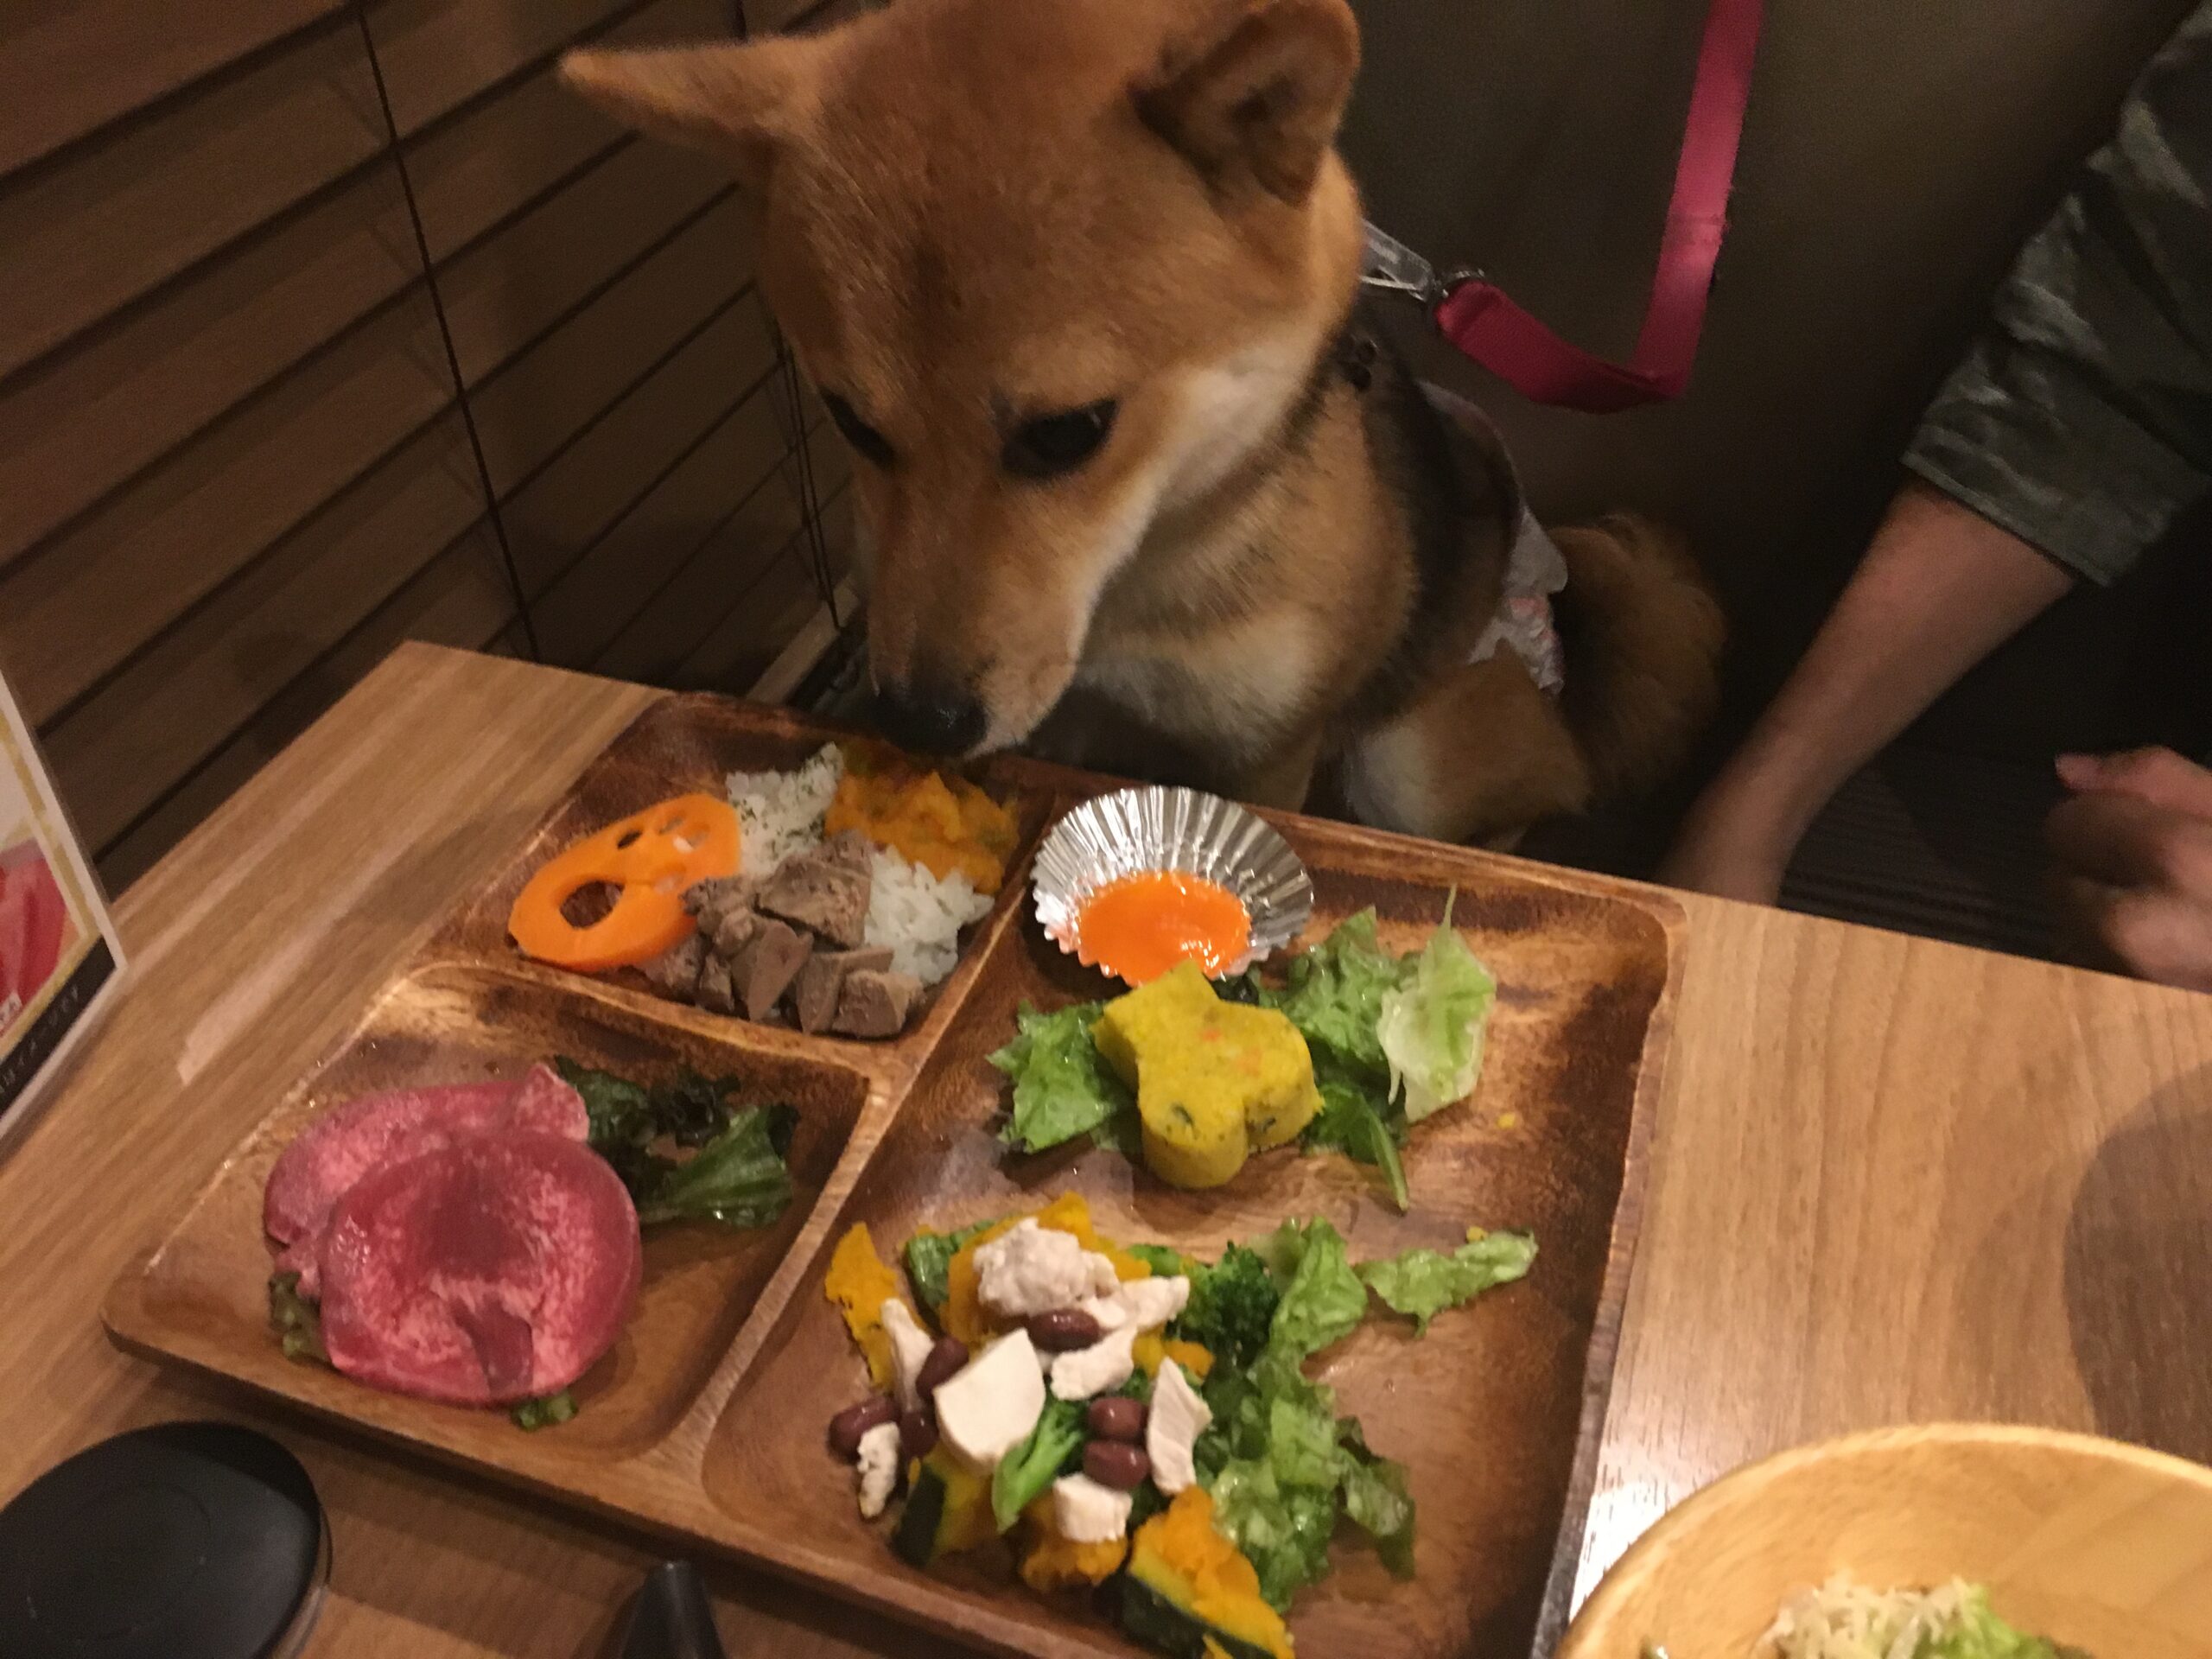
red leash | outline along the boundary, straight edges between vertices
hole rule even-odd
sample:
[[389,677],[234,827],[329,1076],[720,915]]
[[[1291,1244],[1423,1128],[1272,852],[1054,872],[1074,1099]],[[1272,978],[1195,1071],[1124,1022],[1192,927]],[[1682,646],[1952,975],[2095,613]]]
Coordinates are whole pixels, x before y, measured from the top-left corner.
[[1604,360],[1567,341],[1491,283],[1476,276],[1443,288],[1433,311],[1438,326],[1457,348],[1536,402],[1592,413],[1609,413],[1681,397],[1687,388],[1699,346],[1715,266],[1721,245],[1763,16],[1764,0],[1712,0],[1705,26],[1681,155],[1647,314],[1631,359],[1625,365]]

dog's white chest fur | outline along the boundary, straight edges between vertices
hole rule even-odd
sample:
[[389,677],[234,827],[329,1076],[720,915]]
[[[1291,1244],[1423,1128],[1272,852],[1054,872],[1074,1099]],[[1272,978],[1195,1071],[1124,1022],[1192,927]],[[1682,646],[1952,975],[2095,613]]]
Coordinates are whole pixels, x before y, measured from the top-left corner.
[[1202,648],[1110,651],[1084,661],[1077,683],[1114,703],[1145,724],[1236,762],[1253,762],[1271,752],[1306,715],[1324,652],[1305,615],[1277,610],[1224,626],[1205,639]]

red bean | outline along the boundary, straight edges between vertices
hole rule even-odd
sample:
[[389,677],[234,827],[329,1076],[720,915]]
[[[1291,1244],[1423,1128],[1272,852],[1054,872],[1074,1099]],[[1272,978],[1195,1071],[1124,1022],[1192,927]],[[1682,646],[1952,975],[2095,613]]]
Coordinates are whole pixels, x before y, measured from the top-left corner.
[[1135,1491],[1150,1476],[1151,1465],[1147,1453],[1137,1446],[1112,1441],[1093,1440],[1086,1446],[1084,1459],[1084,1472],[1097,1484],[1118,1491]]
[[968,1349],[957,1339],[948,1336],[940,1338],[930,1352],[916,1378],[917,1394],[925,1404],[931,1402],[938,1388],[963,1370],[969,1361]]
[[940,1434],[934,1410],[928,1407],[921,1407],[901,1414],[898,1419],[900,1433],[902,1454],[907,1460],[925,1458],[936,1447]]
[[1078,1309],[1065,1308],[1033,1315],[1027,1322],[1027,1328],[1033,1346],[1041,1352],[1056,1354],[1078,1351],[1096,1344],[1103,1336],[1102,1327],[1094,1317]]
[[893,1400],[883,1395],[873,1395],[842,1411],[832,1420],[830,1428],[830,1445],[841,1456],[849,1459],[857,1457],[861,1440],[868,1431],[895,1420],[899,1413]]
[[1091,1436],[1107,1440],[1134,1443],[1142,1441],[1147,1414],[1144,1402],[1123,1396],[1109,1396],[1091,1401],[1087,1412],[1087,1427]]

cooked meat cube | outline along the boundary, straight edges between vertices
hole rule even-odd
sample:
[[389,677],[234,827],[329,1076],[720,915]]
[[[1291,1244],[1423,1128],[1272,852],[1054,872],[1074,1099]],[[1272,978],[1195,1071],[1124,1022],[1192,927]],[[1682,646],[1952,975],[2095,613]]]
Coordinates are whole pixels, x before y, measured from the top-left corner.
[[750,907],[757,882],[744,874],[709,879],[694,884],[683,893],[683,903],[699,920],[701,932],[712,936],[725,913]]
[[817,950],[800,971],[791,995],[801,1030],[816,1035],[829,1029],[836,1017],[845,978],[853,971],[882,970],[890,967],[894,953],[887,946],[846,951]]
[[865,874],[871,871],[874,849],[865,835],[856,830],[847,830],[829,839],[820,850],[819,856],[830,863]]
[[664,953],[640,965],[639,970],[658,992],[687,1002],[694,998],[708,955],[707,943],[695,932]]
[[920,981],[912,976],[886,970],[862,970],[848,973],[841,992],[838,1009],[833,1029],[842,1033],[861,1038],[886,1038],[899,1035],[924,991]]
[[871,880],[866,870],[855,870],[818,852],[789,859],[762,886],[756,902],[762,912],[809,929],[833,945],[849,950],[863,944]]
[[734,1014],[737,1010],[734,980],[729,966],[720,957],[709,953],[707,957],[697,986],[696,1000],[699,1007],[721,1014]]
[[712,950],[734,968],[756,938],[761,924],[761,917],[748,905],[737,904],[718,912],[712,934]]
[[766,1020],[807,961],[813,945],[810,938],[778,919],[766,918],[741,958],[733,965],[733,978],[747,1017],[756,1021]]

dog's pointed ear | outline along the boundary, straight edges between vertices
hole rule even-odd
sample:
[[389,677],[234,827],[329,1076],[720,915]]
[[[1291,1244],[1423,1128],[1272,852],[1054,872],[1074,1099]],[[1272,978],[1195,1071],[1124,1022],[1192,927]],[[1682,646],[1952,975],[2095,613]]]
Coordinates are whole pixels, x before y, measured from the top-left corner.
[[759,42],[640,50],[576,50],[564,55],[558,68],[563,82],[588,100],[651,137],[708,151],[734,164],[741,181],[757,194],[764,191],[777,154],[796,135],[819,74],[818,43],[811,37],[778,37]]
[[1203,16],[1197,26],[1168,43],[1157,70],[1134,90],[1137,110],[1143,121],[1189,161],[1217,192],[1232,200],[1255,191],[1295,205],[1310,194],[1336,137],[1360,58],[1357,26],[1346,0],[1218,0],[1195,9]]

